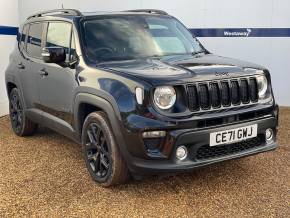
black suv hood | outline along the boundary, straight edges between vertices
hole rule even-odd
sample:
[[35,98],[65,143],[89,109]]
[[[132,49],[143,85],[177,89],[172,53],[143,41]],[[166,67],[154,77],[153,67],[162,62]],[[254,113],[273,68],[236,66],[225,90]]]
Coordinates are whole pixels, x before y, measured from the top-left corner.
[[197,56],[187,55],[172,56],[160,59],[148,58],[124,61],[102,63],[99,67],[113,71],[119,74],[127,74],[138,78],[150,83],[155,86],[165,84],[174,84],[185,83],[193,81],[209,80],[213,80],[218,78],[235,77],[241,76],[249,74],[249,71],[245,70],[246,68],[263,70],[266,68],[255,64],[234,59],[227,58],[210,54]]

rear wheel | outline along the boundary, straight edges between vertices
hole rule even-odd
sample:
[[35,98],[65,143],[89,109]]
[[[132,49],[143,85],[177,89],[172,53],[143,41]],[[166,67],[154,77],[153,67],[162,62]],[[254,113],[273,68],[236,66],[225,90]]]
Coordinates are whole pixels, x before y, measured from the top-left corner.
[[87,116],[83,126],[82,136],[83,152],[86,165],[89,172],[92,178],[98,183],[106,187],[126,182],[128,178],[129,173],[126,165],[116,143],[111,129],[105,113],[99,112],[93,112]]
[[31,121],[25,116],[23,102],[19,91],[17,88],[13,88],[9,96],[9,108],[11,125],[13,130],[16,135],[21,136],[26,136],[31,135],[36,131],[37,127],[35,123]]

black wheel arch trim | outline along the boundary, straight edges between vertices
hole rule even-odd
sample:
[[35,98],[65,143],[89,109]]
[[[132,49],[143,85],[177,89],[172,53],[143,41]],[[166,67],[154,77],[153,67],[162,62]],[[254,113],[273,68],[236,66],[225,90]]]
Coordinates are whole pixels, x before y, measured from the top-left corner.
[[111,127],[114,134],[117,146],[119,146],[120,151],[128,165],[129,161],[130,163],[131,156],[128,151],[126,147],[125,140],[122,133],[121,121],[121,117],[120,112],[117,105],[114,101],[113,99],[108,100],[105,98],[109,96],[107,96],[101,95],[103,96],[98,96],[93,94],[87,93],[80,93],[76,95],[74,107],[74,113],[75,127],[78,139],[81,141],[82,125],[79,121],[79,114],[80,106],[82,103],[89,104],[96,107],[101,109],[101,110],[107,114],[110,124]]
[[9,95],[8,84],[10,83],[14,84],[19,91],[20,93],[21,99],[22,97],[23,109],[25,110],[27,109],[26,102],[23,95],[21,83],[19,82],[18,81],[18,77],[14,76],[16,75],[10,74],[6,74],[5,78],[5,82],[8,99],[10,97]]

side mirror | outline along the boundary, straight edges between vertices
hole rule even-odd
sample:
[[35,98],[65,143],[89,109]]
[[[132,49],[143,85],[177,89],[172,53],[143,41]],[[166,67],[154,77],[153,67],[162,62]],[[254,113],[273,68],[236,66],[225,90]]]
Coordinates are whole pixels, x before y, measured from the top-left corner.
[[44,61],[44,62],[49,63],[61,63],[65,61],[66,59],[65,49],[62,47],[44,47],[41,54]]

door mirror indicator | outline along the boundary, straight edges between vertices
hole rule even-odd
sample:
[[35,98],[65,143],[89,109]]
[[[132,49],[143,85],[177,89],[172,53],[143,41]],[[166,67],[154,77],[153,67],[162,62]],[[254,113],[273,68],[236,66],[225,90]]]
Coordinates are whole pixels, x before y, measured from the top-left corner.
[[66,58],[65,49],[62,47],[44,47],[41,54],[44,61],[44,62],[49,63],[60,63],[64,62]]

